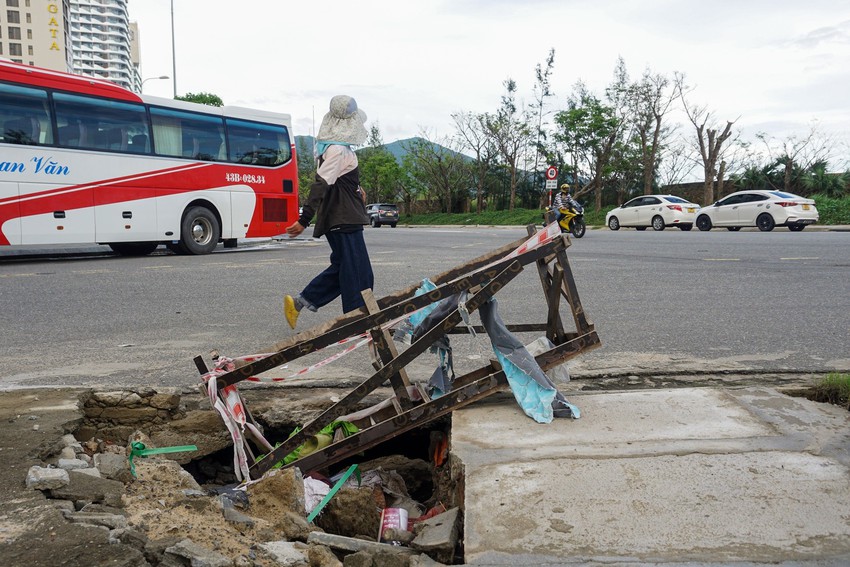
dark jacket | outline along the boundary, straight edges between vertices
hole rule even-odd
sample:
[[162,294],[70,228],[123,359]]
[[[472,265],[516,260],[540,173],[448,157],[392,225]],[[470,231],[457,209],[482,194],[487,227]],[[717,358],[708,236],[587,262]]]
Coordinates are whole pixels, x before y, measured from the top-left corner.
[[345,230],[358,229],[369,222],[359,185],[359,165],[341,175],[330,186],[320,174],[325,155],[319,157],[316,179],[311,186],[307,202],[302,208],[299,223],[306,228],[315,214],[316,220],[313,232],[313,237],[319,237],[332,230]]

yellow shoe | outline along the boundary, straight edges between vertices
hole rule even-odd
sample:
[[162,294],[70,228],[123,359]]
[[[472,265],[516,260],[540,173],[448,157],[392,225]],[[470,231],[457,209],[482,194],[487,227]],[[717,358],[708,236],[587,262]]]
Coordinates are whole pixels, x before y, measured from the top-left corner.
[[294,300],[289,294],[284,297],[284,314],[288,323],[293,330],[296,326],[296,323],[299,315],[299,311],[296,308]]

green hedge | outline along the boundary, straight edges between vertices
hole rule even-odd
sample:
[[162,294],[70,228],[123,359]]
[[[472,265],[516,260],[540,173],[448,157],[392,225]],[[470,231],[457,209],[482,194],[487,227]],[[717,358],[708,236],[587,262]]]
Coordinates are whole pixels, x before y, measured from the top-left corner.
[[[543,221],[543,210],[535,209],[516,209],[512,211],[486,211],[479,214],[473,213],[431,213],[412,215],[401,215],[400,224],[421,225],[523,225],[533,224],[540,225]],[[585,217],[587,224],[604,224],[605,213],[586,212]]]
[[822,195],[816,195],[812,197],[816,203],[820,218],[818,224],[825,225],[850,224],[850,197],[836,198],[827,197]]
[[[479,214],[473,213],[432,213],[412,215],[401,215],[400,224],[421,225],[514,225],[542,224],[543,211],[536,209],[516,209],[512,211],[486,211]],[[820,215],[819,224],[823,225],[850,224],[850,197],[832,198],[816,194],[813,198]],[[602,212],[586,209],[585,218],[587,224],[593,226],[604,226],[606,213],[615,207],[611,206],[603,208]]]

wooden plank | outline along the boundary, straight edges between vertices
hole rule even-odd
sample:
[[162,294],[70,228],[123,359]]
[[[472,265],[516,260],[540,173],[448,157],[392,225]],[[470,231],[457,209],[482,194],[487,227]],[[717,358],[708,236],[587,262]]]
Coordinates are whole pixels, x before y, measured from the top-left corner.
[[[303,427],[300,431],[285,441],[262,460],[254,464],[250,470],[252,478],[257,478],[295,449],[306,441],[307,437],[315,434],[338,417],[351,412],[355,404],[379,386],[393,374],[411,362],[432,345],[435,340],[462,321],[459,309],[455,309],[438,324],[424,334],[404,351],[339,401]],[[466,310],[471,313],[476,310],[522,271],[522,265],[515,259],[509,266],[496,276],[480,291],[466,301]]]
[[286,363],[349,337],[356,336],[379,324],[385,323],[412,312],[431,303],[492,280],[497,275],[515,262],[522,266],[565,248],[564,239],[557,239],[540,247],[511,259],[502,261],[479,271],[442,285],[430,292],[382,308],[380,312],[370,315],[366,314],[358,316],[344,325],[317,336],[312,331],[303,335],[312,337],[297,342],[266,357],[247,364],[217,378],[219,388],[223,388]]
[[[388,331],[379,326],[370,330],[374,345],[377,351],[378,356],[382,365],[392,360],[398,356],[398,352],[392,339]],[[405,410],[411,406],[408,390],[410,383],[406,370],[403,368],[396,373],[390,376],[390,382],[394,391],[399,404]],[[379,309],[371,289],[368,289],[361,292],[366,308],[370,314],[378,313]]]

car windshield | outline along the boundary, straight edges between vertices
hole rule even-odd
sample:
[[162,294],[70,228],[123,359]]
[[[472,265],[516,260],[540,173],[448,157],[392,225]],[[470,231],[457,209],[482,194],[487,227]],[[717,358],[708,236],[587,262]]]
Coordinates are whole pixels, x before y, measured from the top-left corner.
[[380,207],[379,208],[383,210],[397,210],[397,205],[383,204],[378,206]]
[[669,196],[664,198],[671,203],[677,203],[686,204],[690,202],[686,200],[678,197],[673,196]]

